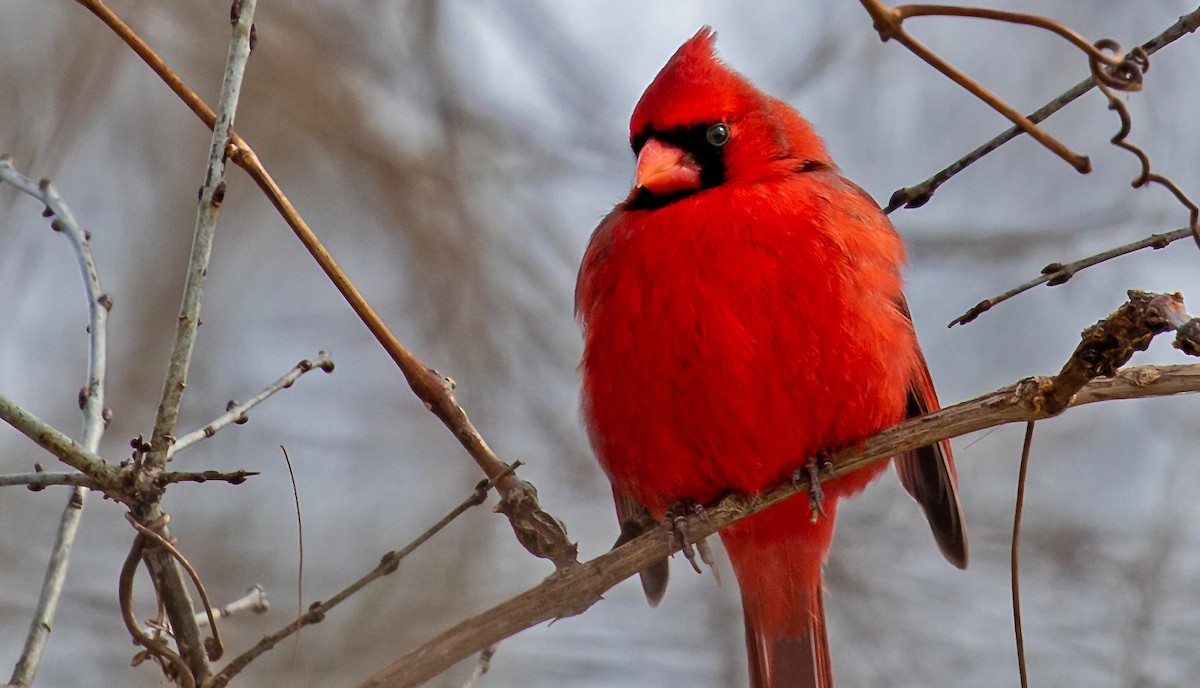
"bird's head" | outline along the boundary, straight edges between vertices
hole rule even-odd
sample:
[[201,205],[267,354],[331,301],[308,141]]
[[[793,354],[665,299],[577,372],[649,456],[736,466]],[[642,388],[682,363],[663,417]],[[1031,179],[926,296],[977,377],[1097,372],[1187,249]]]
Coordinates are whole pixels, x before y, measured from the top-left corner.
[[706,26],[677,50],[646,90],[634,110],[630,127],[630,141],[637,160],[635,189],[630,202],[634,207],[657,207],[696,192],[736,180],[760,180],[802,169],[833,167],[821,141],[809,125],[793,108],[757,89],[751,82],[722,63],[714,53],[715,33]]

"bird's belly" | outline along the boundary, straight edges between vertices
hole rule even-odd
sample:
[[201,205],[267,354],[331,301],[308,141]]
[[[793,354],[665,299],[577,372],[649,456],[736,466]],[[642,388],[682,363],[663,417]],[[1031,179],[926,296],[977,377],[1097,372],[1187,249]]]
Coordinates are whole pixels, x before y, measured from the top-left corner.
[[[605,308],[590,325],[584,360],[584,410],[592,443],[614,485],[658,514],[678,501],[707,503],[727,492],[755,493],[779,484],[815,454],[853,444],[902,419],[915,341],[890,304],[865,304],[849,310],[837,290],[802,300],[773,298],[741,280],[716,286],[700,281],[652,294],[638,294],[638,307]],[[883,465],[830,485],[832,495],[859,490]]]

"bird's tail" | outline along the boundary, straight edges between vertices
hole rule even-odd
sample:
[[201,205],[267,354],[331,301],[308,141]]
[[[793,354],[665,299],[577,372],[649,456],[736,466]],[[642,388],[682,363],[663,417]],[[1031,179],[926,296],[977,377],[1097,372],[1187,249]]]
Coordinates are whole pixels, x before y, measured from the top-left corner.
[[802,495],[738,523],[721,532],[742,592],[751,688],[833,688],[833,682],[823,602],[821,569],[833,532],[833,499],[826,502],[827,515],[812,524],[806,498]]
[[833,688],[832,668],[830,659],[824,614],[822,591],[818,587],[809,591],[811,607],[807,624],[796,637],[789,634],[772,633],[757,626],[748,614],[745,619],[747,648],[750,672],[750,688]]

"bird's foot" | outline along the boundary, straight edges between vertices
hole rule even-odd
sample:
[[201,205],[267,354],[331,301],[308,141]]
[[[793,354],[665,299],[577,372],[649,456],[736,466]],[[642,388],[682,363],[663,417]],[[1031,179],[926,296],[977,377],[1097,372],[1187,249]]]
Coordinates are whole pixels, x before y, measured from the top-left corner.
[[677,539],[681,546],[681,551],[688,562],[696,573],[703,573],[696,559],[698,549],[700,561],[709,566],[718,577],[711,551],[705,539],[701,539],[697,542],[693,542],[687,527],[687,519],[689,514],[695,514],[707,521],[708,516],[702,504],[690,503],[680,501],[667,510],[664,524],[673,540]]
[[807,477],[809,485],[808,490],[809,503],[811,512],[811,523],[816,523],[820,517],[826,516],[823,504],[825,496],[821,484],[820,472],[823,468],[828,471],[832,477],[836,477],[828,452],[823,450],[807,463],[803,469],[799,469],[794,472],[792,477],[793,483],[800,482],[803,478]]

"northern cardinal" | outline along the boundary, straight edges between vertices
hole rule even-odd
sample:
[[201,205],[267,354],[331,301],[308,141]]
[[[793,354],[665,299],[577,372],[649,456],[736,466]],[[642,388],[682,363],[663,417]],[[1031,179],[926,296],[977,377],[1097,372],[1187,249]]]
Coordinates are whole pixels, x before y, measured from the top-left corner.
[[[716,58],[713,31],[705,27],[679,49],[644,92],[631,117],[631,145],[637,157],[635,188],[595,229],[584,257],[576,286],[576,308],[584,333],[582,407],[592,447],[611,481],[626,539],[679,504],[706,504],[728,493],[754,494],[782,484],[813,457],[858,443],[885,427],[939,407],[902,291],[903,244],[886,216],[864,191],[841,176],[812,126],[787,104],[766,94]],[[723,529],[721,535],[740,585],[751,679],[753,687],[833,686],[822,599],[822,568],[832,537],[838,499],[856,494],[885,469],[883,463],[825,481],[819,518],[801,495]],[[942,552],[955,566],[966,567],[967,545],[950,446],[946,441],[896,458],[899,478],[923,509]],[[652,605],[661,597],[666,583],[665,560],[641,574]]]

